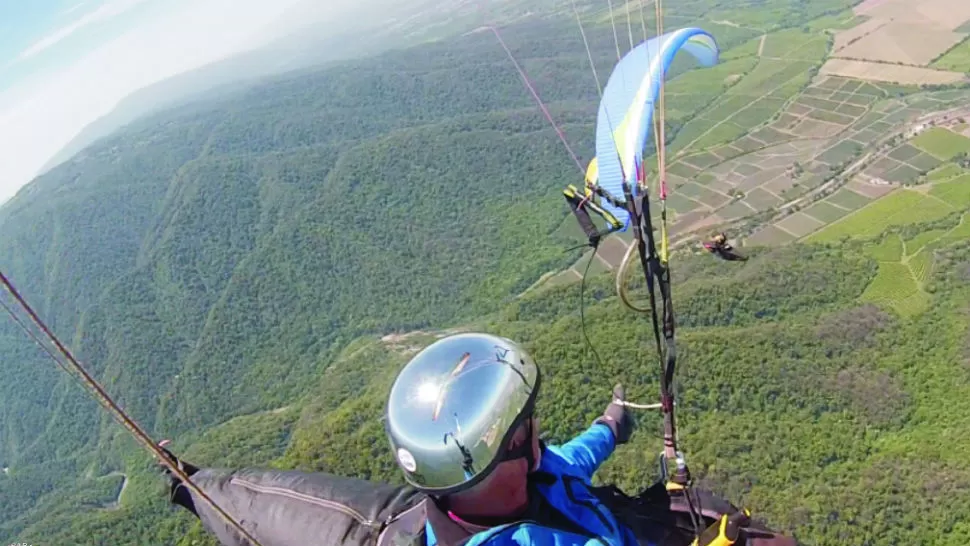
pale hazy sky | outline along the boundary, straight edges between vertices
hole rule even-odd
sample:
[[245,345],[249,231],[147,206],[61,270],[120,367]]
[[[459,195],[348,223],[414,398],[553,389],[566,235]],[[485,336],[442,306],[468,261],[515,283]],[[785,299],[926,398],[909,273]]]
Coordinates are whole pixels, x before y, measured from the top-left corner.
[[125,96],[146,85],[266,43],[293,30],[294,26],[307,24],[312,19],[325,20],[354,0],[0,0],[0,205],[37,174],[41,167],[88,124],[109,112]]

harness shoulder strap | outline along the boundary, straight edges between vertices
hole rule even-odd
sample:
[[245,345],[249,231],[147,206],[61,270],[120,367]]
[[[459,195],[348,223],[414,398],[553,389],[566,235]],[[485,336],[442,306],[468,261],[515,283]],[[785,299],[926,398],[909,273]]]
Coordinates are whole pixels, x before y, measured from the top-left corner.
[[430,500],[426,499],[407,510],[394,516],[382,529],[377,539],[377,546],[433,546],[435,542],[433,535],[426,535],[431,530],[426,528],[427,516],[427,506]]

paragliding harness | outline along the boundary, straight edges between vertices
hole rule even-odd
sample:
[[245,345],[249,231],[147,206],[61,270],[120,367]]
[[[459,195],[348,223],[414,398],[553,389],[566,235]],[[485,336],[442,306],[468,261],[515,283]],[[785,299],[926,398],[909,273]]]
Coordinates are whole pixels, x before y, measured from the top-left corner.
[[[600,206],[593,200],[593,192],[597,191],[600,198],[609,199],[608,194],[597,186],[588,185],[584,194],[580,196],[580,191],[572,184],[562,191],[581,228],[589,240],[589,246],[597,247],[602,239],[610,234],[622,229],[623,225],[616,217]],[[597,229],[588,211],[594,212],[609,224],[607,228],[602,230]]]
[[[629,183],[623,183],[624,199],[620,200],[593,182],[588,181],[583,196],[573,184],[562,191],[587,238],[589,246],[596,249],[604,237],[623,228],[623,224],[594,200],[596,196],[628,212],[649,296],[649,308],[662,372],[660,383],[660,404],[640,405],[622,401],[614,401],[636,408],[660,408],[663,414],[664,448],[660,456],[660,481],[632,498],[615,486],[598,487],[593,490],[616,516],[626,523],[640,540],[672,546],[729,546],[736,544],[758,543],[757,537],[763,536],[773,543],[779,538],[767,529],[752,523],[749,510],[740,509],[709,492],[693,488],[691,475],[683,454],[677,449],[674,395],[671,390],[676,364],[675,324],[671,296],[669,270],[666,257],[666,206],[661,209],[662,253],[658,255],[647,192],[642,190],[638,208]],[[597,229],[590,215],[591,211],[607,222],[607,229]],[[666,189],[661,181],[661,199],[665,198]],[[643,188],[642,171],[638,169],[638,179]],[[660,309],[658,314],[657,295],[659,291]]]
[[[706,490],[692,487],[689,494],[668,491],[664,483],[658,482],[632,498],[615,486],[594,487],[593,491],[618,519],[628,526],[641,544],[672,546],[797,546],[793,539],[775,533],[759,522],[752,519],[750,511],[738,507]],[[708,526],[698,533],[695,522],[699,516]]]

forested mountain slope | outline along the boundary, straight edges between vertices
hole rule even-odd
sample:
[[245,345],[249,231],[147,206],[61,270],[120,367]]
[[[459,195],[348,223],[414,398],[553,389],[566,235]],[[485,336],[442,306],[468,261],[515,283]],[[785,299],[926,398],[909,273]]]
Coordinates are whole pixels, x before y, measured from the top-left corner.
[[[564,184],[577,182],[577,172],[492,35],[479,31],[454,40],[274,80],[235,94],[174,109],[134,124],[40,177],[0,210],[0,265],[116,398],[153,436],[176,438],[176,451],[203,465],[277,465],[396,480],[379,419],[392,373],[414,350],[447,328],[486,328],[527,342],[548,374],[539,408],[551,440],[566,440],[600,412],[614,380],[624,380],[634,397],[652,397],[658,388],[648,321],[623,311],[606,276],[595,277],[588,288],[587,329],[604,361],[597,364],[582,341],[576,283],[521,293],[544,274],[570,265],[581,251],[563,252],[579,242],[559,192]],[[681,436],[696,471],[703,480],[811,544],[937,543],[970,532],[962,523],[970,508],[956,491],[970,483],[966,431],[968,251],[958,243],[945,248],[932,274],[933,307],[913,319],[901,317],[858,300],[876,274],[877,264],[855,243],[797,247],[759,254],[737,269],[704,257],[677,257],[674,299],[681,329]],[[207,544],[192,519],[166,509],[165,490],[151,463],[70,379],[42,356],[8,320],[0,325],[0,464],[0,540],[53,544]],[[582,157],[590,158],[597,93],[574,21],[563,17],[525,22],[502,31]],[[600,475],[632,490],[654,479],[655,416],[644,414],[641,433]],[[757,31],[726,23],[722,13],[688,1],[668,24],[700,24],[713,32],[726,52],[759,36]],[[594,58],[604,71],[616,60],[609,23],[588,29]],[[832,0],[776,12],[796,25],[848,4]],[[684,107],[667,116],[671,137],[695,112]],[[705,86],[713,97],[731,78]]]
[[[137,123],[43,175],[0,209],[2,268],[133,417],[151,432],[168,435],[195,433],[232,416],[296,403],[345,343],[359,335],[440,326],[498,309],[549,270],[563,267],[577,255],[562,252],[576,240],[556,232],[564,217],[558,194],[561,182],[573,176],[553,132],[535,110],[509,62],[489,35],[473,33],[450,46],[438,44],[361,63],[293,75],[218,100],[190,105]],[[1,322],[0,461],[9,471],[0,482],[0,518],[11,541],[32,518],[50,518],[50,506],[28,509],[51,490],[115,489],[116,479],[86,483],[125,468],[125,451],[112,442],[118,430],[68,377],[45,360],[10,320]],[[545,76],[556,113],[578,132],[590,132],[595,92],[577,77],[585,66],[577,65],[572,75],[556,86],[551,72]],[[561,26],[535,22],[506,32],[516,54],[526,60],[582,50],[579,36],[543,42]],[[68,502],[55,495],[47,503]]]
[[[484,0],[472,11],[461,2],[445,0],[361,0],[353,3],[327,3],[308,10],[304,6],[303,19],[298,23],[284,20],[274,23],[275,28],[289,28],[292,32],[266,45],[172,77],[136,91],[120,102],[111,112],[87,126],[40,169],[43,173],[69,159],[100,139],[145,116],[209,96],[216,97],[264,81],[270,76],[303,69],[318,70],[320,66],[342,60],[372,56],[382,52],[414,45],[475,26],[471,17],[481,18],[483,12],[506,18],[521,16],[530,7],[513,5],[500,8],[489,0]],[[539,6],[556,0],[541,0]]]
[[[138,123],[92,147],[38,179],[2,209],[0,249],[9,272],[61,336],[77,339],[79,353],[111,381],[120,400],[133,405],[134,415],[151,427],[162,410],[161,431],[181,432],[220,421],[237,412],[270,408],[288,402],[331,356],[330,351],[357,334],[438,325],[494,309],[529,286],[545,272],[562,267],[577,256],[561,252],[576,240],[558,231],[564,212],[558,188],[576,173],[503,52],[488,33],[473,33],[460,39],[270,82],[219,100],[197,103]],[[581,37],[562,21],[524,23],[506,31],[506,41],[532,76],[572,140],[589,151],[597,90],[589,85]],[[608,67],[614,46],[607,26],[589,34],[597,58]],[[15,403],[45,406],[52,417],[61,401],[49,400],[45,390]],[[749,34],[725,25],[723,47],[743,41]],[[66,443],[85,427],[49,430]],[[45,377],[51,370],[40,366],[25,373]],[[3,449],[23,441],[2,438]]]
[[[941,250],[942,260],[931,280],[935,291],[933,308],[914,319],[904,319],[858,299],[875,274],[875,263],[856,245],[792,248],[758,254],[744,266],[727,269],[706,257],[678,256],[680,281],[675,284],[683,351],[679,373],[681,441],[699,481],[747,505],[774,525],[792,532],[805,544],[851,544],[944,543],[969,531],[962,521],[970,509],[960,491],[970,484],[966,431],[970,382],[966,366],[970,285],[970,246],[958,243]],[[181,437],[175,448],[189,460],[212,466],[266,465],[324,471],[397,482],[401,479],[387,449],[380,418],[393,373],[411,354],[445,332],[428,331],[399,336],[366,336],[346,346],[327,370],[314,380],[307,396],[286,407],[233,419],[200,435]],[[520,339],[534,352],[546,375],[538,409],[548,442],[564,441],[587,425],[601,410],[613,381],[624,381],[632,398],[645,402],[656,397],[658,376],[647,320],[624,309],[613,293],[609,275],[596,276],[588,286],[586,318],[590,336],[604,362],[597,363],[582,339],[577,285],[545,288],[463,327],[484,329]],[[133,536],[130,542],[174,543],[184,532],[183,545],[202,537],[190,517],[165,510],[163,487],[144,456],[130,460],[126,508],[116,513],[90,508],[81,516],[66,508],[47,507],[52,516],[23,530],[21,537],[49,537],[53,543],[90,543],[94,536]],[[639,414],[639,431],[597,475],[601,482],[616,482],[630,492],[649,484],[655,475],[660,416],[647,412]],[[69,500],[96,497],[97,481]],[[101,499],[110,499],[118,483],[104,484]]]

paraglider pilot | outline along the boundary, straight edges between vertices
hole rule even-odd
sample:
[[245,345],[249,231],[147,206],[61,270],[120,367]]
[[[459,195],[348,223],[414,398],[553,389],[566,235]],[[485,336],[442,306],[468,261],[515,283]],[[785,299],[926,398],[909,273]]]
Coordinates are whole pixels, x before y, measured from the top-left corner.
[[704,243],[705,249],[725,260],[732,261],[746,261],[747,257],[740,254],[727,242],[727,236],[722,232],[714,235],[710,241]]
[[[507,546],[579,546],[583,545],[636,546],[689,545],[695,534],[682,529],[686,517],[671,502],[662,484],[636,497],[628,497],[614,487],[592,487],[591,477],[617,446],[629,440],[635,424],[624,403],[624,389],[617,384],[606,410],[583,433],[562,445],[547,445],[538,438],[538,418],[533,412],[541,381],[540,371],[530,355],[512,340],[486,334],[467,333],[445,337],[421,351],[401,370],[389,394],[385,425],[393,453],[408,485],[394,486],[322,473],[247,469],[232,471],[199,468],[171,458],[190,474],[194,483],[266,546]],[[245,545],[243,538],[183,484],[172,477],[171,500],[199,516],[205,528],[227,546]],[[737,544],[769,546],[795,545],[793,540],[753,528]],[[736,509],[717,498],[698,496],[704,510]],[[444,433],[454,440],[441,445]]]

